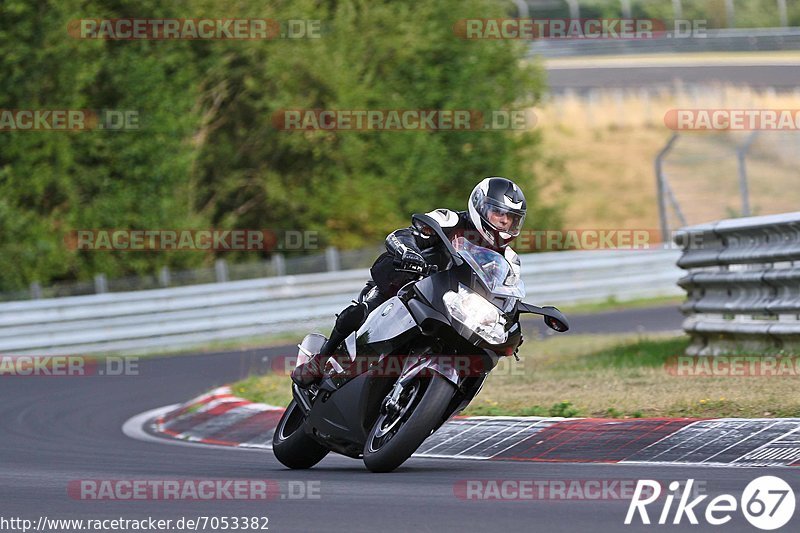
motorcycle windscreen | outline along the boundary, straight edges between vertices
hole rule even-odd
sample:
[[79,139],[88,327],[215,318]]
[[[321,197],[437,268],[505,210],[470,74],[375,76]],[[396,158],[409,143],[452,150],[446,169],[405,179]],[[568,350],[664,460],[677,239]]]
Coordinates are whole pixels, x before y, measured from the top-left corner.
[[525,286],[517,271],[504,256],[494,251],[474,244],[461,236],[453,241],[454,247],[465,261],[471,266],[486,288],[495,295],[521,298],[525,298]]

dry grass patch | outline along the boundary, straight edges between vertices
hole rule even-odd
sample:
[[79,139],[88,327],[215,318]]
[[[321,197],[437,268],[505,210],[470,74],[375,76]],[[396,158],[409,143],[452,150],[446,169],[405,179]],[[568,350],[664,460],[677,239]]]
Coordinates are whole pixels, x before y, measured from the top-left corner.
[[[719,85],[700,89],[677,86],[657,93],[634,90],[596,90],[586,95],[571,93],[553,96],[539,108],[535,109],[547,159],[536,163],[535,172],[547,186],[542,191],[544,200],[564,206],[565,228],[600,228],[653,229],[659,227],[654,159],[674,132],[664,125],[664,113],[675,108],[712,109],[797,109],[800,102],[800,91],[788,93]],[[747,139],[749,132],[683,132],[664,168],[689,224],[739,215],[741,208],[735,147]],[[800,200],[800,190],[796,186],[796,169],[800,159],[800,146],[795,132],[762,132],[749,151],[747,164],[752,214],[766,214],[795,210]]]

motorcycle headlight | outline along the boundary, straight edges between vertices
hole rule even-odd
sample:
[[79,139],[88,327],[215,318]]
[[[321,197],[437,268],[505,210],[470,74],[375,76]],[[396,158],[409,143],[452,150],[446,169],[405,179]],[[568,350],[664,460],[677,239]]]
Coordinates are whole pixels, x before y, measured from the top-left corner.
[[505,330],[506,322],[497,308],[484,298],[463,285],[459,284],[458,292],[450,291],[444,294],[443,299],[445,306],[452,318],[456,320],[488,342],[495,344],[502,344],[507,340],[508,334]]

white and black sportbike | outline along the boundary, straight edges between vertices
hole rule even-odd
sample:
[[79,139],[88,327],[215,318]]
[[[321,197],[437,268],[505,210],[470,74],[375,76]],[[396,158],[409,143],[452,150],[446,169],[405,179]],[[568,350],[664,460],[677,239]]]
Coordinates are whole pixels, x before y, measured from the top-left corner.
[[[293,397],[274,433],[273,450],[277,459],[288,468],[310,468],[332,451],[353,458],[362,458],[368,469],[374,472],[388,472],[394,470],[410,457],[428,437],[450,418],[462,411],[479,392],[488,374],[502,357],[515,355],[522,340],[519,318],[522,313],[540,314],[550,328],[560,332],[569,330],[566,317],[554,307],[539,307],[521,302],[525,292],[518,265],[512,265],[499,253],[476,245],[460,236],[451,243],[436,220],[427,215],[413,215],[415,229],[439,238],[449,256],[447,267],[438,272],[435,264],[418,273],[418,279],[407,284],[393,297],[375,309],[357,331],[349,336],[327,361],[325,376],[318,384],[306,389],[293,385]],[[322,334],[309,334],[299,346],[298,365],[305,363],[326,341]]]

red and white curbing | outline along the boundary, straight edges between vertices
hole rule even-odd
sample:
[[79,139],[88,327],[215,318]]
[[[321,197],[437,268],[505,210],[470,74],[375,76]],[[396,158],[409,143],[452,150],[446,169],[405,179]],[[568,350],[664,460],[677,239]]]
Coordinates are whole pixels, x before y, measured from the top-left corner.
[[176,409],[158,417],[152,422],[151,429],[155,432],[177,439],[206,444],[271,448],[271,435],[284,410],[280,407],[257,403],[235,396],[229,386],[223,386],[195,398],[181,405]]
[[[800,418],[770,419],[615,419],[516,417],[457,417],[449,421],[428,439],[416,453],[416,457],[547,462],[682,464],[710,466],[800,466]],[[212,390],[152,420],[149,425],[153,432],[178,440],[214,445],[270,449],[273,432],[283,412],[283,408],[249,401],[234,395],[228,386]]]

